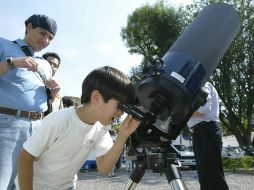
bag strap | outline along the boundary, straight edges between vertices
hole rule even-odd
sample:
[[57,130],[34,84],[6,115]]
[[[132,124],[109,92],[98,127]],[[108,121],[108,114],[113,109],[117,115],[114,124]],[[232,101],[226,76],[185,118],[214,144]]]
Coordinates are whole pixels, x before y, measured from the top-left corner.
[[11,41],[14,43],[18,45],[22,50],[25,54],[26,56],[30,56],[33,57],[33,55],[30,50],[28,46],[21,46],[15,41]]
[[[46,87],[45,78],[42,74],[43,73],[37,72],[42,80],[46,90],[47,98],[47,103],[48,109],[45,113],[44,111],[45,115],[48,115],[51,111],[52,113],[52,98],[51,94],[50,89]],[[30,50],[28,46],[21,46],[15,41],[11,41],[14,43],[18,45],[25,54],[26,56],[30,56],[33,57],[33,55]]]

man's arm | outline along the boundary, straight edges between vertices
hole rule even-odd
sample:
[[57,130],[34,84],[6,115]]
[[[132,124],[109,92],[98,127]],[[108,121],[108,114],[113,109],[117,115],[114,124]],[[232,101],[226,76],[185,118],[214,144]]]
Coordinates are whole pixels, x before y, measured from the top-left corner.
[[[37,71],[38,64],[36,62],[32,57],[16,57],[12,59],[12,61],[15,67],[18,68],[27,68],[27,70],[35,72],[36,71]],[[0,76],[2,76],[7,72],[9,71],[9,67],[8,66],[7,61],[2,61],[4,62],[0,62]]]
[[6,61],[4,62],[0,62],[0,76],[4,75],[9,69],[7,62]]
[[33,190],[33,164],[35,157],[30,154],[24,149],[23,148],[19,156],[18,161],[18,176],[19,186],[20,190]]
[[132,118],[133,117],[129,115],[124,121],[121,126],[117,136],[117,138],[112,147],[105,155],[96,158],[96,160],[97,168],[99,172],[106,175],[106,174],[110,173],[112,169],[116,163],[119,157],[128,138],[137,128],[138,127],[140,122]]

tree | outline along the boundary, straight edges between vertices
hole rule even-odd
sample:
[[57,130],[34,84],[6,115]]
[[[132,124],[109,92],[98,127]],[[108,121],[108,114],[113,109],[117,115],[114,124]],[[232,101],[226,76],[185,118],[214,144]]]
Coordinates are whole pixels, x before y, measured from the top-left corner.
[[193,5],[186,6],[185,13],[186,20],[190,20],[190,18],[196,15],[203,7],[216,2],[224,2],[233,5],[238,11],[241,21],[241,27],[239,32],[234,41],[229,48],[211,78],[212,83],[214,84],[217,90],[225,108],[221,115],[221,120],[223,124],[228,130],[234,134],[238,141],[239,145],[251,145],[251,131],[253,131],[254,103],[254,76],[253,78],[254,70],[254,18],[253,14],[254,10],[254,0],[226,0],[222,1],[208,0],[194,0]]
[[[179,16],[173,8],[169,8],[164,5],[164,1],[159,1],[153,5],[149,5],[147,4],[141,7],[136,9],[132,14],[128,16],[127,26],[122,28],[121,36],[126,45],[129,49],[129,53],[134,54],[132,53],[143,55],[144,58],[141,64],[142,65],[146,64],[147,60],[150,60],[151,57],[155,55],[162,57],[173,43],[179,35],[182,27]],[[135,68],[133,71],[135,74]]]

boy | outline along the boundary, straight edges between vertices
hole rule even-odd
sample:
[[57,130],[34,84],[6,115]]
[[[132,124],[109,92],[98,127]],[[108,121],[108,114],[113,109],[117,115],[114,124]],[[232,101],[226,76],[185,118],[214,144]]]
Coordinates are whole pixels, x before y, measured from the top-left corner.
[[[59,55],[57,53],[53,52],[48,52],[42,55],[42,57],[46,60],[47,60],[50,66],[51,66],[52,72],[52,77],[55,77],[55,75],[61,63],[61,59]],[[48,107],[49,105],[47,112],[46,110],[45,115],[47,115],[52,112],[57,111],[63,108],[63,103],[62,98],[60,94],[61,93],[59,93],[55,96],[54,101],[49,102]]]
[[139,122],[130,115],[124,120],[119,131],[118,136],[114,144],[107,129],[107,125],[111,124],[114,119],[124,114],[120,109],[121,104],[130,103],[135,96],[134,89],[129,80],[122,72],[110,67],[104,67],[92,71],[85,79],[82,85],[82,91],[81,100],[82,106],[78,107],[71,107],[52,113],[45,118],[39,128],[23,146],[18,162],[18,173],[20,190],[43,189],[75,189],[75,176],[81,167],[91,149],[95,149],[96,153],[96,161],[98,171],[105,175],[111,172],[121,153],[127,138],[137,129]]

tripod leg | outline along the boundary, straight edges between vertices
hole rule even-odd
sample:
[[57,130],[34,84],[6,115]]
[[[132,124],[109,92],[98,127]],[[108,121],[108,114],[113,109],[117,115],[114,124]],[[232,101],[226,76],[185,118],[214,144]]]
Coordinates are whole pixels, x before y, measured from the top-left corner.
[[146,171],[142,168],[136,167],[138,168],[134,169],[130,176],[130,179],[124,189],[125,190],[134,190],[142,178],[145,172]]
[[168,182],[173,190],[188,190],[188,189],[185,184],[181,181],[181,176],[176,166],[177,165],[171,164],[170,167],[169,166],[165,172],[166,177],[168,181]]

